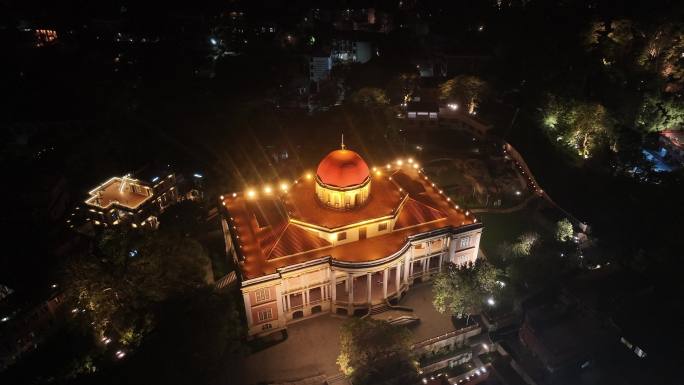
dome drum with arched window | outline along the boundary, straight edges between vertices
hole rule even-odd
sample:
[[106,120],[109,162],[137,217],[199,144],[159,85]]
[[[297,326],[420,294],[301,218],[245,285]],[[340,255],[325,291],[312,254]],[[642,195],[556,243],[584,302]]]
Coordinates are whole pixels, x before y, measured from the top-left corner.
[[370,196],[370,189],[371,181],[369,168],[360,155],[353,151],[345,149],[343,145],[342,149],[331,151],[319,164],[317,170],[315,191],[318,199],[326,207],[339,210],[350,210],[364,205]]

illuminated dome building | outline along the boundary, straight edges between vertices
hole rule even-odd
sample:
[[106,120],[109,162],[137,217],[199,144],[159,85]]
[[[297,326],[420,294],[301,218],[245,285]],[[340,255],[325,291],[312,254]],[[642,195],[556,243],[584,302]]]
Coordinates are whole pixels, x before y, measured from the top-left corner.
[[367,201],[370,195],[371,183],[370,171],[366,163],[356,152],[345,149],[343,144],[342,148],[329,153],[319,164],[317,170],[315,191],[319,201],[326,207],[339,210],[351,210],[363,206]]
[[409,158],[371,169],[356,152],[346,149],[343,143],[342,148],[331,152],[319,163],[315,176],[311,172],[292,182],[283,182],[275,187],[267,186],[226,194],[220,198],[224,208],[222,221],[226,247],[239,269],[240,282],[250,337],[263,335],[286,328],[288,323],[324,312],[346,315],[365,314],[375,306],[400,299],[414,283],[428,280],[440,271],[447,262],[462,264],[476,261],[483,227],[471,213],[451,201],[421,170],[418,164]]

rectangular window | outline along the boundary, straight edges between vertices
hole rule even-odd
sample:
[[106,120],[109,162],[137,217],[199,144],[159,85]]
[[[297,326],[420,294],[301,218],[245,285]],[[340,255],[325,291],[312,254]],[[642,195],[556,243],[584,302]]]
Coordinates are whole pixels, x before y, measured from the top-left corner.
[[460,242],[460,246],[461,248],[465,248],[470,246],[470,236],[461,238]]
[[425,247],[424,244],[425,243],[419,243],[415,245],[415,249],[423,249]]
[[270,300],[270,289],[266,288],[264,289],[260,289],[255,292],[256,299],[257,303],[266,301]]
[[387,230],[387,223],[385,222],[378,224],[378,231],[383,231]]
[[337,234],[337,240],[340,241],[345,240],[347,237],[346,232],[341,232]]
[[268,309],[258,311],[257,316],[258,314],[258,319],[260,322],[270,320],[272,317],[272,311],[270,308]]

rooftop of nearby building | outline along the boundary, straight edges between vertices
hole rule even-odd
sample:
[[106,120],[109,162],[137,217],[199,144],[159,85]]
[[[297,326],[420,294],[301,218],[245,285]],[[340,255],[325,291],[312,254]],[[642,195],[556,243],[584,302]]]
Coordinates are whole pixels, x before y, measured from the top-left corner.
[[126,208],[135,209],[147,200],[151,198],[152,194],[148,195],[134,191],[130,185],[141,185],[138,180],[126,177],[120,178],[115,176],[89,192],[90,197],[86,201],[87,204],[104,209],[109,208],[112,204],[117,204]]
[[660,131],[660,135],[665,138],[669,140],[673,145],[680,148],[684,148],[684,130],[666,130],[661,132]]
[[434,102],[424,101],[412,101],[407,104],[407,111],[412,112],[439,112],[439,107],[438,103]]
[[[292,185],[284,184],[277,190],[268,187],[261,191],[251,190],[222,197],[222,203],[227,209],[230,225],[240,253],[245,257],[240,266],[244,279],[251,279],[274,273],[280,268],[329,256],[336,260],[346,262],[367,262],[383,258],[397,252],[406,244],[408,237],[438,229],[471,225],[478,222],[472,214],[455,204],[417,168],[413,160],[372,170],[371,197],[367,205],[352,211],[338,211],[326,208],[316,201],[314,190],[315,179],[309,174],[295,181]],[[332,228],[358,224],[396,214],[397,218],[394,230],[387,234],[333,246],[331,242],[293,223],[293,219],[318,227]]]

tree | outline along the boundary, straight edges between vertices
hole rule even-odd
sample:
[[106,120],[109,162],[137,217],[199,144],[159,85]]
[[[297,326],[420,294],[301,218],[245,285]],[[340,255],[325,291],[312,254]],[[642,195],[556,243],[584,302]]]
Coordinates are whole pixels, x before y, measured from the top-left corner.
[[561,242],[565,242],[573,238],[574,232],[572,223],[565,217],[556,223],[556,239]]
[[463,318],[479,312],[487,299],[497,291],[497,277],[502,273],[483,259],[478,259],[473,265],[463,266],[449,265],[446,271],[438,274],[433,283],[433,304],[438,312],[454,315],[459,318]]
[[669,129],[675,129],[684,125],[684,103],[677,99],[665,97],[660,93],[650,93],[645,96],[637,118],[637,126],[646,132],[656,132]]
[[107,333],[125,343],[135,344],[154,326],[154,309],[155,305],[175,295],[192,291],[204,285],[210,261],[201,245],[192,239],[156,233],[145,234],[107,230],[101,236],[95,253],[88,253],[74,257],[66,265],[63,281],[66,297],[73,305],[75,314],[81,315],[85,325],[94,330],[97,335],[103,336]]
[[511,246],[512,254],[518,257],[529,256],[531,253],[533,247],[539,243],[540,237],[538,233],[534,232],[529,232],[523,234],[519,236],[516,242]]
[[469,75],[459,75],[445,82],[440,85],[440,99],[444,101],[454,101],[466,107],[468,112],[472,114],[489,92],[489,87],[487,83],[478,77]]
[[551,96],[548,101],[544,110],[543,123],[547,133],[551,138],[585,159],[589,158],[592,153],[601,143],[614,141],[614,120],[603,105],[598,103],[582,102],[571,99],[564,99]]
[[405,382],[406,378],[416,374],[411,359],[411,334],[406,328],[392,325],[384,321],[369,319],[352,318],[342,326],[340,334],[340,354],[336,360],[344,374],[352,378],[352,382],[356,384],[370,384],[400,382]]
[[409,97],[418,89],[420,77],[418,73],[402,73],[391,80],[386,87],[388,95],[391,101],[407,102]]
[[389,100],[386,95],[384,91],[378,88],[370,87],[363,87],[354,93],[351,97],[351,102],[355,104],[361,105],[365,107],[381,107],[389,105]]

